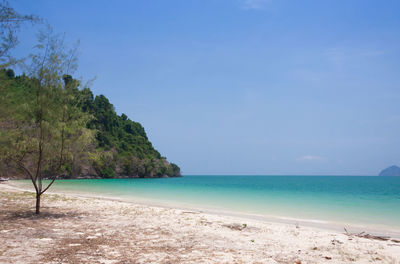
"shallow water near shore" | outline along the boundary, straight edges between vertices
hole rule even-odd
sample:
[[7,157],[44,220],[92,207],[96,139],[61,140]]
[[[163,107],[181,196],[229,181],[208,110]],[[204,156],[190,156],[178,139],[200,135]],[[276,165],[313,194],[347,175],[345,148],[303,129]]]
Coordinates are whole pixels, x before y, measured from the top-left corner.
[[[112,198],[144,202],[147,201],[166,206],[178,206],[192,208],[206,208],[216,211],[228,211],[249,214],[278,217],[282,219],[296,219],[319,223],[331,222],[373,226],[386,229],[400,230],[400,177],[344,176],[185,176],[181,178],[140,179],[96,179],[74,180],[57,180],[51,188],[51,191],[94,195]],[[30,181],[13,181],[18,186],[33,188]]]

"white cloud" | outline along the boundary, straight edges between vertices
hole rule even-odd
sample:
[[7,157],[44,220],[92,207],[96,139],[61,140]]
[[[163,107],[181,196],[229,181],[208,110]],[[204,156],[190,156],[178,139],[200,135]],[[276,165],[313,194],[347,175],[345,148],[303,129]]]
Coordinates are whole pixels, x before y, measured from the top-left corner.
[[305,155],[300,157],[296,160],[303,161],[319,161],[323,160],[323,157],[311,155]]
[[246,9],[251,9],[255,10],[260,9],[264,9],[266,4],[267,4],[272,1],[270,0],[243,0],[243,8]]

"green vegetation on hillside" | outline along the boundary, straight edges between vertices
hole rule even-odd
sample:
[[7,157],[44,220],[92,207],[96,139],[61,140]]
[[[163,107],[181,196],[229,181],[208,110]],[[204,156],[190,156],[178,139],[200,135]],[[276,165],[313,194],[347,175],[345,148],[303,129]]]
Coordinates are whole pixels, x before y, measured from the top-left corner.
[[[130,120],[125,114],[117,115],[113,106],[104,95],[94,96],[90,89],[86,87],[82,89],[79,81],[74,79],[69,75],[63,75],[63,90],[68,91],[68,100],[61,102],[58,108],[62,108],[64,104],[77,108],[86,119],[81,128],[87,129],[90,134],[94,135],[85,150],[71,155],[64,164],[62,174],[66,177],[104,177],[108,178],[124,176],[133,177],[149,177],[180,176],[180,170],[178,166],[169,162],[156,150],[148,139],[144,129],[140,123]],[[16,77],[11,69],[2,69],[0,73],[0,77],[3,115],[0,130],[4,133],[7,129],[7,124],[13,123],[18,117],[18,113],[24,110],[35,98],[35,90],[32,88],[38,80],[24,75]],[[10,168],[6,165],[7,161],[3,161],[2,174],[10,173]],[[50,176],[53,169],[50,165],[43,174]]]

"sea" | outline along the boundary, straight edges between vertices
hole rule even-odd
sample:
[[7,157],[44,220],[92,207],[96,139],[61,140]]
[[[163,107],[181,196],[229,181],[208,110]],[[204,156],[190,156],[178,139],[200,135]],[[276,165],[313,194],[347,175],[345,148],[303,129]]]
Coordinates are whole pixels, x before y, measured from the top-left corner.
[[[377,230],[388,230],[400,232],[400,177],[356,176],[258,176],[244,175],[240,176],[186,175],[180,178],[114,179],[99,179],[57,180],[49,191],[69,193],[91,196],[95,196],[160,206],[198,210],[224,214],[239,215],[261,219],[292,223],[312,223],[318,225],[334,225],[338,227],[359,226],[361,231],[363,226],[373,227]],[[33,188],[29,181],[18,181],[18,185],[22,185]]]

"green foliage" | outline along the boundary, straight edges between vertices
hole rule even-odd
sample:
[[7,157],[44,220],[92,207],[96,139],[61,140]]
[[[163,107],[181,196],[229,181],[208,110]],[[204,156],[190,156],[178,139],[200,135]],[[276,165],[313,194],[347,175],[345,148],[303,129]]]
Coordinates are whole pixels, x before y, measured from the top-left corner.
[[114,148],[116,148],[121,155],[133,155],[141,159],[147,158],[151,159],[152,158],[160,159],[161,157],[160,153],[154,149],[147,137],[143,127],[139,123],[132,121],[123,113],[120,117],[116,114],[113,106],[104,95],[95,96],[95,99],[86,106],[93,115],[95,117],[89,126],[90,127],[98,130],[96,138],[100,147],[108,150]]
[[[93,175],[106,178],[110,178],[118,176],[147,177],[180,176],[180,169],[176,164],[170,163],[154,148],[148,139],[144,129],[140,124],[129,119],[125,114],[117,115],[113,106],[104,95],[94,96],[89,87],[81,87],[81,83],[69,75],[65,75],[54,81],[51,87],[43,88],[37,78],[24,76],[14,76],[13,70],[0,70],[0,90],[4,96],[0,98],[1,121],[0,134],[2,142],[11,140],[10,135],[13,135],[15,141],[18,137],[18,146],[13,146],[15,153],[31,153],[31,161],[38,158],[30,148],[37,146],[37,121],[41,109],[44,115],[42,120],[45,128],[45,137],[48,141],[46,150],[48,154],[44,158],[46,162],[42,169],[43,176],[48,177],[57,169],[57,161],[60,157],[56,150],[61,148],[60,139],[64,135],[64,143],[67,147],[63,154],[63,165],[59,170],[68,177],[87,176]],[[26,129],[22,135],[19,127],[25,125],[32,128]],[[5,129],[6,124],[13,125],[14,129]],[[31,121],[33,125],[28,125]]]
[[53,178],[58,175],[71,173],[73,169],[73,161],[93,140],[92,131],[86,128],[86,124],[91,118],[90,114],[83,112],[79,105],[75,95],[78,88],[79,82],[66,83],[62,78],[61,72],[72,68],[73,64],[71,53],[64,50],[62,42],[56,37],[50,34],[42,34],[39,39],[38,52],[32,55],[32,63],[29,71],[31,76],[21,76],[15,77],[13,72],[9,70],[1,70],[0,79],[5,81],[1,84],[2,99],[2,109],[7,113],[0,116],[1,126],[1,136],[4,141],[0,148],[2,160],[12,165],[31,178],[39,195],[47,189],[41,186],[43,177],[49,177]]
[[113,151],[103,151],[99,150],[94,153],[91,153],[91,157],[90,160],[92,164],[93,168],[98,176],[107,178],[111,178],[115,176],[115,172],[116,162]]
[[[82,98],[81,104],[82,110],[90,113],[94,118],[88,123],[88,127],[97,131],[96,138],[98,150],[106,151],[113,151],[114,163],[114,169],[118,171],[118,174],[127,176],[144,177],[180,176],[180,170],[177,165],[168,163],[153,146],[148,139],[144,129],[140,123],[132,121],[124,114],[120,116],[116,114],[114,107],[104,95],[94,97],[89,89],[83,89],[78,97]],[[103,157],[103,162],[96,162],[94,166],[99,175],[103,176],[104,169],[99,169],[105,166],[112,167],[110,160],[105,163]]]
[[[90,89],[86,88],[78,92],[77,96],[79,99],[82,110],[91,114],[94,118],[87,124],[88,128],[92,129],[96,131],[96,137],[97,149],[99,153],[97,158],[92,158],[92,164],[97,174],[102,177],[111,177],[108,168],[112,168],[119,175],[141,177],[180,176],[180,168],[175,164],[167,162],[153,146],[148,139],[144,129],[140,123],[132,121],[125,114],[117,115],[115,111],[114,107],[104,95],[99,95],[94,97]],[[113,153],[111,158],[110,154],[104,153]]]
[[[113,177],[117,176],[146,177],[180,176],[180,169],[176,164],[170,163],[156,150],[148,139],[144,129],[140,123],[132,121],[125,114],[117,115],[113,106],[104,95],[94,96],[91,90],[69,74],[76,68],[76,47],[66,51],[61,37],[53,34],[50,27],[45,31],[40,33],[35,53],[30,56],[31,65],[26,67],[30,75],[15,76],[13,69],[0,69],[0,150],[1,158],[0,170],[5,174],[4,163],[10,163],[41,184],[41,178],[62,174],[72,177],[85,176]],[[0,3],[0,22],[3,32],[9,31],[14,35],[19,25],[10,25],[13,18],[31,21],[37,19],[29,16],[20,16],[8,7],[8,2]],[[5,54],[14,46],[3,38],[4,44]],[[0,53],[0,59],[5,57]]]

